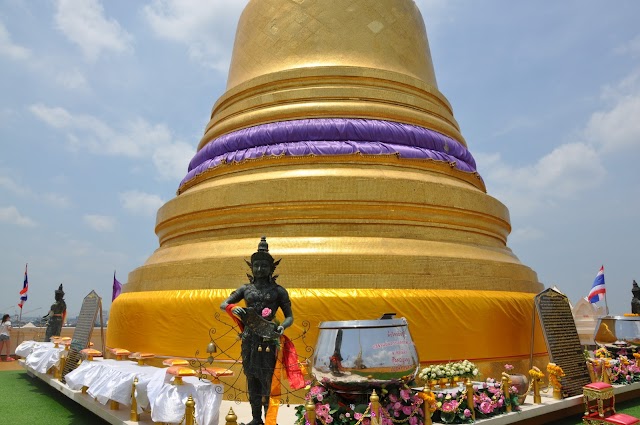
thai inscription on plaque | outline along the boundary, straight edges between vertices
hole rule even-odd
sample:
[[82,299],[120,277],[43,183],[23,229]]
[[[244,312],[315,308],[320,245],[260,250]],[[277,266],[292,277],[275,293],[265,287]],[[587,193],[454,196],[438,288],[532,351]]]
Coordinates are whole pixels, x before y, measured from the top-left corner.
[[568,300],[566,296],[553,289],[548,289],[536,295],[534,300],[551,362],[555,363],[562,368],[566,376],[561,379],[563,390],[568,396],[582,395],[582,386],[591,383],[582,348]]
[[88,347],[98,312],[102,308],[101,299],[95,291],[91,291],[84,299],[73,335],[62,376],[64,377],[68,373],[74,370],[78,365],[81,359],[81,355],[80,351]]

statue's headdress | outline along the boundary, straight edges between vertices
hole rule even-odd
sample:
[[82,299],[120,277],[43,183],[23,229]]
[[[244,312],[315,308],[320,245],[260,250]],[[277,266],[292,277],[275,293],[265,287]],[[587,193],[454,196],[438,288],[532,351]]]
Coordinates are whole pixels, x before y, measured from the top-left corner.
[[[268,244],[266,240],[266,236],[262,236],[260,242],[259,242],[257,251],[251,256],[251,261],[245,261],[250,268],[252,268],[252,263],[257,260],[266,260],[271,264],[273,273],[281,260],[275,261],[273,257],[269,253]],[[277,275],[273,275],[271,279],[275,282]],[[247,275],[252,282],[253,276]]]
[[251,257],[251,263],[257,260],[264,260],[269,261],[272,265],[276,262],[269,253],[268,244],[264,235],[260,241],[258,245],[258,249]]
[[633,283],[632,292],[636,297],[640,296],[640,288],[635,280],[633,280]]
[[65,293],[63,290],[63,286],[64,285],[60,284],[58,289],[54,291],[56,295],[62,295],[60,296],[64,297]]

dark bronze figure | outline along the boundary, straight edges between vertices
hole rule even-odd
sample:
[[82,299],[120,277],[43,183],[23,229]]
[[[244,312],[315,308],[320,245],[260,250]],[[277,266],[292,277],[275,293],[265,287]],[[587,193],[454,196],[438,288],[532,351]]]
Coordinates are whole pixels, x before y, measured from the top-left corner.
[[43,319],[47,319],[47,327],[44,341],[49,342],[52,336],[60,336],[64,318],[66,314],[66,304],[64,300],[64,295],[63,286],[61,283],[59,287],[55,292],[55,301],[47,315],[43,316]]
[[[264,423],[262,419],[262,410],[264,406],[265,418],[268,408],[272,377],[276,362],[279,337],[293,322],[293,317],[290,300],[286,289],[277,284],[273,273],[278,264],[269,253],[266,238],[262,237],[257,250],[251,257],[251,263],[252,275],[248,275],[250,282],[235,290],[219,307],[223,310],[230,308],[234,315],[239,317],[244,327],[242,334],[241,353],[244,373],[247,380],[247,386],[252,413],[252,420],[246,425],[260,425]],[[278,309],[282,310],[285,318],[280,325],[273,321]],[[233,306],[244,299],[246,307]]]
[[640,314],[640,287],[637,282],[633,279],[633,285],[632,290],[633,298],[631,302],[631,309],[633,314]]

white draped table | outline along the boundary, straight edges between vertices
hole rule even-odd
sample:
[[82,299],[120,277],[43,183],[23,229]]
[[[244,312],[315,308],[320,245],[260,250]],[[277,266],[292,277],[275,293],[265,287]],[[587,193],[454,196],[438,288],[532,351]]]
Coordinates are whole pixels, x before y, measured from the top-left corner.
[[[84,360],[82,364],[65,376],[66,385],[76,392],[87,386],[87,393],[104,406],[111,400],[127,406],[131,406],[131,392],[134,379],[138,379],[135,396],[139,413],[150,410],[153,422],[179,423],[183,420],[187,398],[191,395],[195,402],[196,423],[203,425],[218,425],[220,408],[223,396],[223,385],[202,381],[195,377],[183,377],[183,385],[175,385],[170,382],[172,376],[165,373],[167,369],[147,365],[141,366],[132,361],[119,361],[108,359],[95,359],[91,361]],[[27,367],[44,374],[49,368],[57,363],[64,348],[54,349],[52,343],[25,341],[16,350],[16,354],[26,358],[25,363]]]
[[46,373],[53,366],[58,364],[60,359],[61,354],[64,350],[64,346],[57,347],[56,349],[54,344],[50,342],[46,342],[24,341],[16,348],[15,352],[17,356],[25,357],[25,363],[28,368],[40,373]]

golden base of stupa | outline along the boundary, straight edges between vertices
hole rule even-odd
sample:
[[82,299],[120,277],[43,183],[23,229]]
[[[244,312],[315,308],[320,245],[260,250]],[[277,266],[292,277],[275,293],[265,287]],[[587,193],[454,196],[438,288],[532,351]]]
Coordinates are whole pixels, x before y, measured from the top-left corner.
[[156,229],[160,245],[143,266],[131,272],[123,294],[116,299],[111,309],[107,344],[161,355],[190,357],[205,348],[221,301],[246,281],[246,261],[255,250],[261,236],[266,235],[272,256],[282,260],[275,273],[292,298],[295,323],[287,332],[296,337],[308,321],[307,343],[312,347],[321,321],[374,319],[391,312],[407,319],[421,362],[439,362],[465,358],[478,362],[522,361],[547,355],[539,330],[532,348],[533,296],[543,289],[534,271],[522,264],[506,245],[511,229],[507,207],[487,194],[446,97],[438,91],[424,24],[413,0],[350,1],[335,0],[295,2],[280,0],[251,0],[240,19],[226,93],[217,102],[188,173],[174,198],[159,210]]

